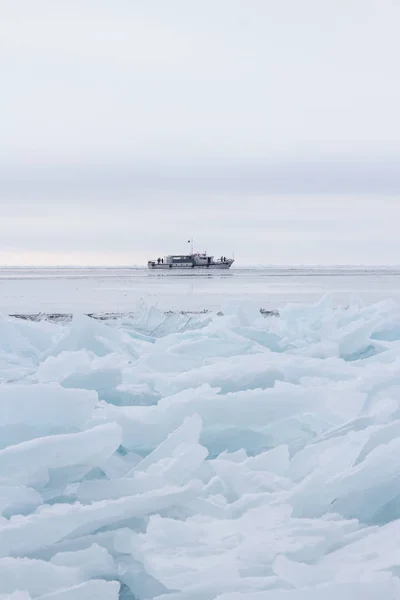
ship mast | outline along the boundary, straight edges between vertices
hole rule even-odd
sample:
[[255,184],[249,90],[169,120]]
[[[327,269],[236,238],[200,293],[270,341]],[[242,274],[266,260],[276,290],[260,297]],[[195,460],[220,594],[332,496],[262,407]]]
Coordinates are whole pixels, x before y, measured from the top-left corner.
[[191,255],[193,255],[193,239],[192,237],[189,241],[188,239],[188,243],[192,244],[191,245]]

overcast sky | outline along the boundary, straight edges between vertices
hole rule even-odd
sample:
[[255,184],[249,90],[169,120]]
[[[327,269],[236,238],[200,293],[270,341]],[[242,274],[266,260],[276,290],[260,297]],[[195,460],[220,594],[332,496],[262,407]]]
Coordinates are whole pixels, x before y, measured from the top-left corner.
[[0,264],[136,264],[158,255],[185,250],[192,234],[197,248],[217,255],[235,253],[238,264],[367,264],[400,263],[400,78],[400,1],[391,0],[0,0]]

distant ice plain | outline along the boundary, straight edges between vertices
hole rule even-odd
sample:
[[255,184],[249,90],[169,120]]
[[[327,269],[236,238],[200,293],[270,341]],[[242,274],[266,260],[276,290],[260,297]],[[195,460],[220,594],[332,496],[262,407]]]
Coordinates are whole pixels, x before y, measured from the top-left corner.
[[400,301],[400,267],[273,267],[243,268],[234,266],[230,271],[212,273],[179,271],[171,273],[154,273],[138,267],[97,268],[0,268],[0,312],[8,314],[18,312],[133,312],[138,302],[156,306],[161,310],[187,311],[218,310],[228,301],[252,300],[262,308],[274,310],[290,302],[313,303],[328,293],[336,305],[347,303],[350,296],[356,296],[368,304],[387,298]]

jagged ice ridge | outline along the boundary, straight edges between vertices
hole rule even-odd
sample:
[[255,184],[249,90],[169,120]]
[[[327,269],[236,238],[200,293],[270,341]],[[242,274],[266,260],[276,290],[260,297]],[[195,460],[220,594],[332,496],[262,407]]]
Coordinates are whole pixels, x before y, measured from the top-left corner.
[[143,307],[131,317],[104,323],[79,315],[70,323],[27,322],[4,316],[0,321],[0,600],[114,600],[118,599],[208,600],[398,600],[400,592],[400,306],[388,300],[368,307],[352,300],[348,306],[333,310],[328,297],[313,306],[291,305],[280,308],[280,317],[263,318],[256,306],[245,304],[224,306],[223,316],[166,314]]

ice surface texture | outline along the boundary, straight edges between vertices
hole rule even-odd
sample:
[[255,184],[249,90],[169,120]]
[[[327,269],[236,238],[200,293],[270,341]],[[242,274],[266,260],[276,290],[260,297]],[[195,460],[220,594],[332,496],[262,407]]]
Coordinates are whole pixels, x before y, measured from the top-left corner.
[[222,315],[183,316],[142,309],[136,317],[106,324],[80,316],[67,324],[31,323],[5,318],[0,319],[0,598],[56,600],[147,600],[399,600],[400,591],[400,307],[389,301],[366,307],[355,302],[335,311],[326,297],[314,306],[281,306],[281,318],[265,318],[250,304],[226,306]]

